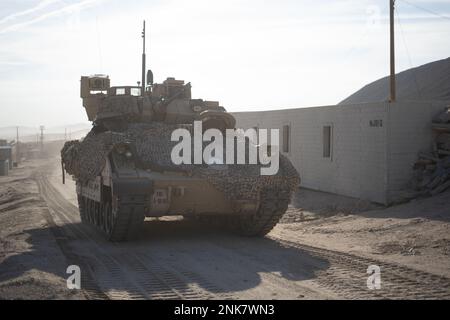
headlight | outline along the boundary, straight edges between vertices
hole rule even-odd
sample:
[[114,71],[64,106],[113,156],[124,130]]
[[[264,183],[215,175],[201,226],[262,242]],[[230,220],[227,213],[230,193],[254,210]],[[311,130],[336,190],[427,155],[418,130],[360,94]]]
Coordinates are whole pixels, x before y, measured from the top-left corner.
[[114,148],[116,153],[120,155],[124,155],[125,157],[130,158],[134,155],[133,154],[130,149],[130,146],[126,143],[120,143],[114,146]]

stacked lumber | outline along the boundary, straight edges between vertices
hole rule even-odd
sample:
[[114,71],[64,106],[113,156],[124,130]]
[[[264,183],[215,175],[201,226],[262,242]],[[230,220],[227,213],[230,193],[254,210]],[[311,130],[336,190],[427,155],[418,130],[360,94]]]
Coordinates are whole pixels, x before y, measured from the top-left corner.
[[419,158],[414,167],[415,172],[414,185],[415,189],[422,195],[436,195],[450,189],[450,107],[438,115],[433,121],[432,126],[435,136],[433,151],[428,153],[423,152],[419,153]]

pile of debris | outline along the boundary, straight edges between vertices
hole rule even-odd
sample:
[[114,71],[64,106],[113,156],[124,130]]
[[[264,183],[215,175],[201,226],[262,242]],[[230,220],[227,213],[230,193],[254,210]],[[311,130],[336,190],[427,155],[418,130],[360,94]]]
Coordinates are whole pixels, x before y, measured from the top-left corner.
[[450,106],[445,111],[439,114],[433,121],[432,126],[435,136],[433,151],[428,153],[422,152],[419,155],[419,160],[414,164],[415,173],[414,186],[420,195],[429,196],[433,196],[443,192],[450,188]]

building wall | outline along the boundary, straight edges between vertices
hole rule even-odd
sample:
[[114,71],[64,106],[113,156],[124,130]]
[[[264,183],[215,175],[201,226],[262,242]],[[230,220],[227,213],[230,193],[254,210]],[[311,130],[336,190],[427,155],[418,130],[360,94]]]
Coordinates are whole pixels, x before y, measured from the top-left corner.
[[10,170],[13,166],[12,157],[12,147],[10,146],[0,146],[0,160],[8,160]]
[[413,166],[417,159],[419,151],[430,152],[433,148],[434,135],[431,127],[432,119],[446,107],[450,105],[450,102],[442,101],[429,102],[404,102],[393,104],[389,111],[389,123],[388,144],[387,146],[389,154],[388,161],[388,189],[387,193],[388,202],[395,201],[408,186],[413,175]]
[[[383,203],[386,201],[387,180],[386,159],[386,127],[371,127],[370,122],[374,120],[381,120],[384,124],[387,120],[387,103],[344,106],[333,106],[306,108],[276,111],[235,113],[238,128],[248,128],[257,126],[261,128],[278,128],[281,134],[283,125],[289,124],[291,129],[290,151],[287,155],[300,173],[303,187],[355,197]],[[332,125],[332,155],[331,159],[323,157],[323,127],[327,125]]]
[[[430,150],[432,142],[431,118],[446,105],[441,102],[405,102],[390,104],[386,102],[341,106],[330,106],[259,112],[246,112],[234,113],[237,120],[237,127],[246,129],[253,127],[279,129],[281,139],[283,125],[289,124],[291,132],[290,143],[290,151],[287,155],[300,173],[303,187],[359,198],[386,204],[393,200],[408,184],[412,176],[412,167],[420,150]],[[331,125],[333,129],[331,159],[323,157],[323,127],[327,125]]]

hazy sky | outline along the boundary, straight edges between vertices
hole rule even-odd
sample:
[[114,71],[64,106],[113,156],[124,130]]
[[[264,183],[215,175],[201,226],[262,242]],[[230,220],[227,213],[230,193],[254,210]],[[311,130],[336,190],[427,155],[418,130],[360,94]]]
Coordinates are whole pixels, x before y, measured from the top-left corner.
[[[104,73],[111,75],[113,85],[133,85],[140,79],[141,31],[143,18],[149,23],[148,65],[154,72],[156,82],[171,76],[192,82],[194,97],[220,101],[229,111],[262,110],[335,104],[364,85],[388,74],[388,0],[199,0],[127,0],[0,0],[0,126],[21,125],[28,126],[69,124],[87,121],[79,96],[79,79],[81,75]],[[450,0],[397,0],[398,13],[397,30],[397,59],[398,71],[450,56],[450,21],[409,5],[413,4],[443,15],[450,16]]]

